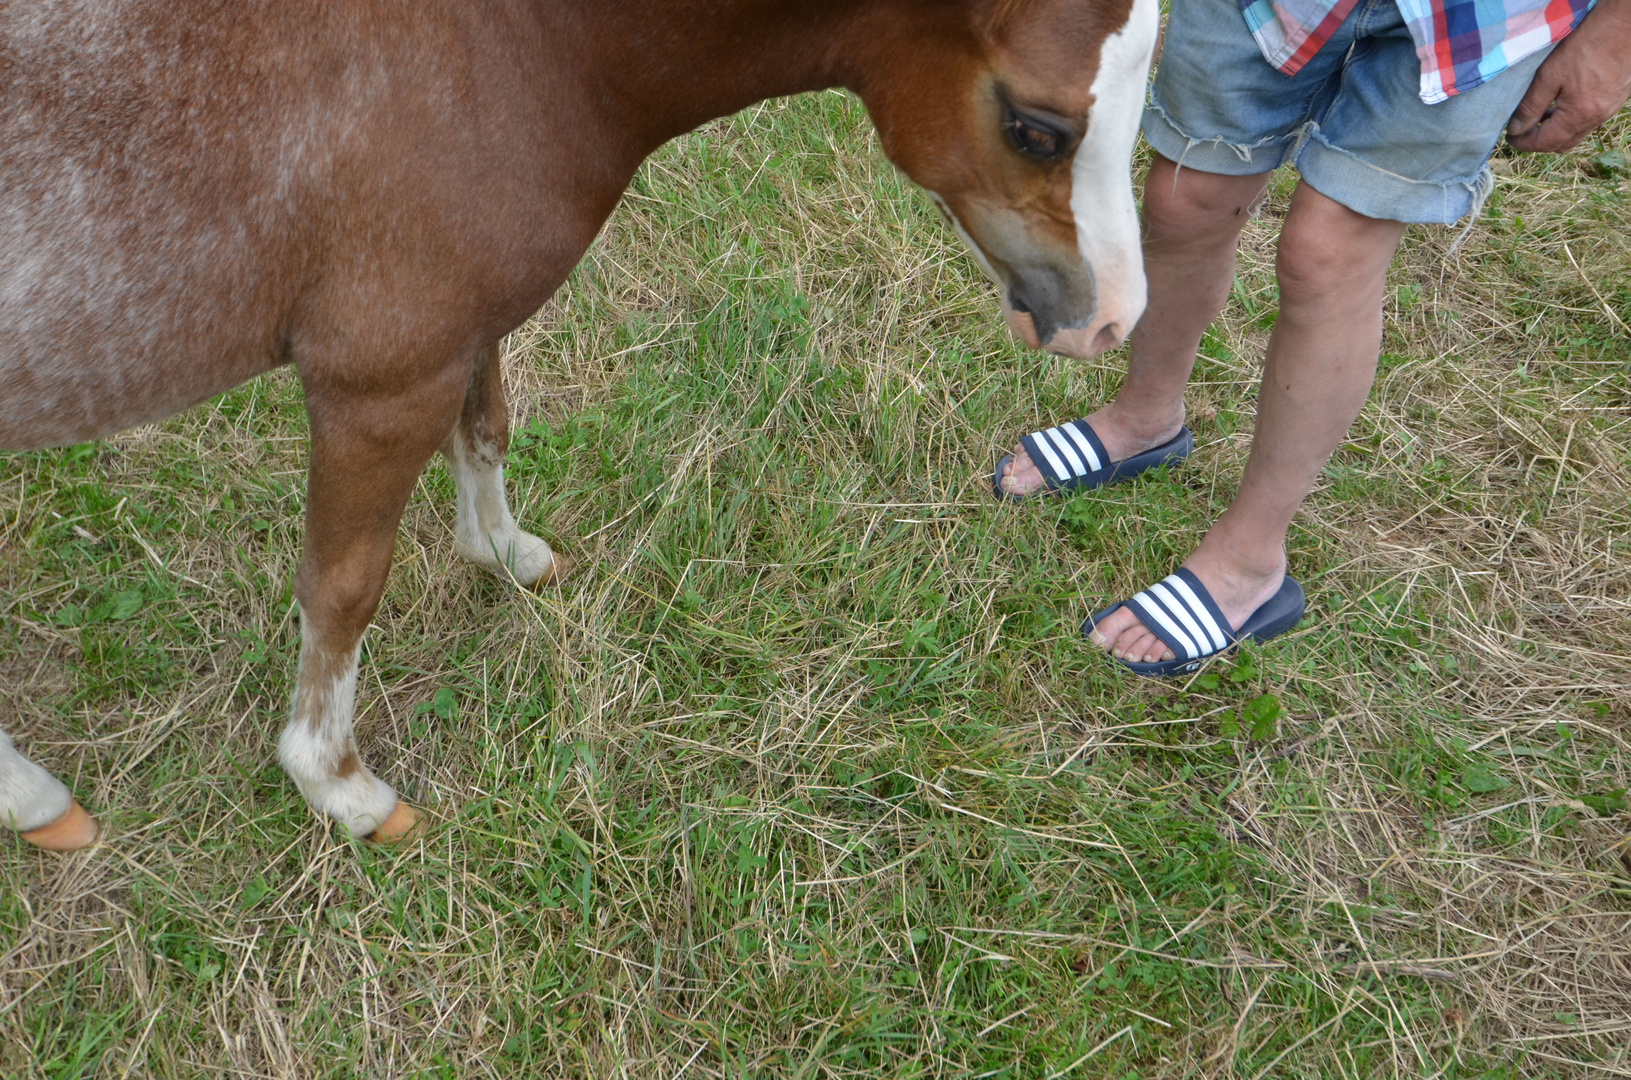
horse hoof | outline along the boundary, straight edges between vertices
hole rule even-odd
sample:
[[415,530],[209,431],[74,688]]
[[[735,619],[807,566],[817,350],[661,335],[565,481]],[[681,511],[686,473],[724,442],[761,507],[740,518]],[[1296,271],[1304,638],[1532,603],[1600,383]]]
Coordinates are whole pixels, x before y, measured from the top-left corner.
[[552,561],[549,568],[531,587],[535,589],[544,587],[561,585],[576,567],[576,562],[572,558],[557,550],[552,550]]
[[55,851],[70,851],[88,847],[97,841],[100,835],[99,824],[74,800],[67,811],[56,820],[46,825],[20,833],[22,839],[40,848]]
[[398,800],[389,815],[365,838],[369,841],[378,844],[393,844],[405,838],[417,829],[421,820],[419,814],[405,803]]

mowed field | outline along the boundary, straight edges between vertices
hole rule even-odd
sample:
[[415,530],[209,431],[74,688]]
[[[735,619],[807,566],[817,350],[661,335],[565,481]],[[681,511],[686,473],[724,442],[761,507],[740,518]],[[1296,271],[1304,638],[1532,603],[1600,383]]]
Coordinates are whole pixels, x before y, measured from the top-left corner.
[[454,556],[451,479],[437,461],[410,502],[386,595],[364,648],[358,726],[365,760],[430,816],[428,834],[395,850],[367,846],[313,818],[274,760],[298,642],[289,588],[301,545],[306,426],[297,380],[284,370],[158,426],[72,449],[0,456],[0,722],[104,821],[106,845],[63,858],[0,837],[0,1076],[12,1077],[750,1078],[1610,1077],[1631,1075],[1631,190],[1624,166],[1631,121],[1568,156],[1499,160],[1498,191],[1458,251],[1452,229],[1412,229],[1392,274],[1383,364],[1372,400],[1292,532],[1289,561],[1311,600],[1298,631],[1178,683],[1135,680],[1082,644],[1084,615],[1168,573],[1230,499],[1247,454],[1260,356],[1274,313],[1272,252],[1291,177],[1247,231],[1235,297],[1205,346],[1188,402],[1199,451],[1184,468],[1066,501],[999,507],[988,496],[992,462],[1020,433],[1090,411],[1121,383],[1123,355],[1076,363],[1026,352],[1002,330],[995,295],[923,197],[887,167],[857,100],[833,92],[765,105],[699,130],[651,160],[571,282],[505,348],[515,422],[508,483],[519,519],[582,561],[560,591],[522,593]]

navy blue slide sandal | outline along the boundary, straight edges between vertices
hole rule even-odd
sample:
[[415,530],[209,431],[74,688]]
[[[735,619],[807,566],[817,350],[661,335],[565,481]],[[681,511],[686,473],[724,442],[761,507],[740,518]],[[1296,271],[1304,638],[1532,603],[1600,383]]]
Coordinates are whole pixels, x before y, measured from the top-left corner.
[[1190,673],[1200,668],[1207,659],[1224,651],[1246,638],[1262,642],[1293,628],[1306,609],[1305,594],[1299,584],[1287,575],[1276,594],[1250,615],[1238,631],[1232,631],[1221,610],[1199,579],[1190,571],[1182,567],[1161,582],[1088,618],[1081,629],[1086,638],[1099,622],[1126,605],[1152,633],[1172,651],[1176,659],[1145,663],[1112,658],[1138,675],[1160,677]]
[[1001,485],[1002,475],[1014,455],[1005,455],[998,461],[993,477],[993,491],[998,500],[1018,502],[1026,498],[1094,488],[1125,480],[1157,467],[1181,461],[1193,451],[1195,441],[1186,425],[1173,438],[1160,446],[1119,461],[1111,462],[1102,442],[1084,418],[1026,436],[1021,443],[1042,474],[1047,487],[1045,492],[1035,492],[1032,497],[1004,493]]

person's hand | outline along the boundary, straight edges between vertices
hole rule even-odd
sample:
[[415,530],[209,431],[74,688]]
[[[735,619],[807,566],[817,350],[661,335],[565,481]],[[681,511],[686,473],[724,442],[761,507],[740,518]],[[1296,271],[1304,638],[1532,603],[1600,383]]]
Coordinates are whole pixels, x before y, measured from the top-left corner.
[[1576,146],[1631,98],[1631,0],[1601,0],[1574,31],[1562,40],[1538,69],[1527,92],[1506,127],[1509,142],[1516,150],[1527,152],[1559,152]]

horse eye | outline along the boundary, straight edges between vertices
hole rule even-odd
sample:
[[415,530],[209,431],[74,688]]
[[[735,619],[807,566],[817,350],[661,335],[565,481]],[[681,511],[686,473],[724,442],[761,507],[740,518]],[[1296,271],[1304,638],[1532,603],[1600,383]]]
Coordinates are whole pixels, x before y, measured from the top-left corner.
[[1066,152],[1072,141],[1070,135],[1052,124],[1035,117],[1018,115],[1010,107],[1005,109],[1003,128],[1011,146],[1022,155],[1042,160],[1056,159]]

